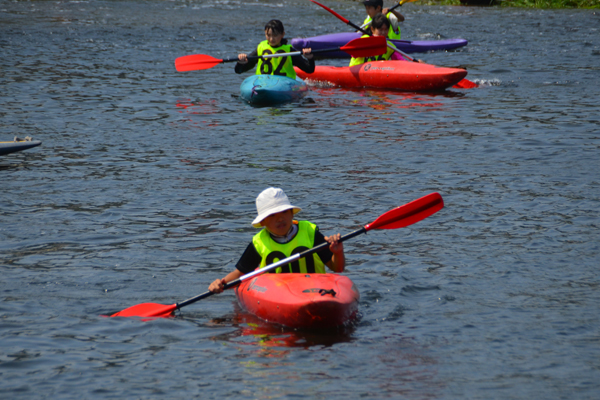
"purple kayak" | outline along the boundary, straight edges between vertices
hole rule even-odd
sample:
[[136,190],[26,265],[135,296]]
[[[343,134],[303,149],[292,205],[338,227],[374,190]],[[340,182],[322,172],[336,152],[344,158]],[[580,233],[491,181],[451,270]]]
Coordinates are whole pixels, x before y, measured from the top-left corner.
[[[362,33],[350,32],[338,33],[306,38],[296,38],[292,39],[291,44],[295,49],[310,48],[314,50],[321,49],[335,48],[343,46],[352,40],[361,37]],[[448,50],[458,48],[467,45],[467,39],[454,39],[423,41],[399,40],[392,40],[398,49],[406,53],[420,53],[438,50]],[[342,51],[335,51],[320,54],[319,57],[324,58],[350,58],[350,55]]]

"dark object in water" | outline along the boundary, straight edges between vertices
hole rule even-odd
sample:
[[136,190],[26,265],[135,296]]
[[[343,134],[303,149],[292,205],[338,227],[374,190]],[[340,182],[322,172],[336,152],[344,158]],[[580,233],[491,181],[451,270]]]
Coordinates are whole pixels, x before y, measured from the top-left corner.
[[36,140],[32,140],[31,137],[26,137],[25,139],[21,139],[15,136],[14,141],[10,142],[0,142],[0,155],[4,155],[23,150],[38,146],[41,144],[41,141]]

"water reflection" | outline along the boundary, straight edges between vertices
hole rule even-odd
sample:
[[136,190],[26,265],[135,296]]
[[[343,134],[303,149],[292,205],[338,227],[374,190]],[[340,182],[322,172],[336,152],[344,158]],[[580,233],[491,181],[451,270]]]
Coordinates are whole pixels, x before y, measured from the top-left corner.
[[352,324],[334,329],[314,331],[316,330],[306,331],[296,330],[264,321],[245,311],[236,302],[234,306],[234,313],[228,317],[211,319],[210,324],[223,326],[228,325],[236,327],[236,331],[218,335],[212,339],[223,340],[237,344],[258,346],[265,349],[264,355],[269,357],[286,355],[286,351],[273,351],[273,348],[308,348],[316,346],[330,347],[336,344],[354,341],[353,334],[358,321],[354,321]]
[[223,105],[216,100],[212,99],[200,100],[194,101],[190,99],[179,99],[175,105],[177,112],[186,117],[178,120],[178,123],[189,123],[194,126],[199,128],[210,127],[216,127],[220,125],[219,121],[213,119],[203,120],[199,120],[196,118],[201,118],[205,116],[211,116],[215,114],[219,114],[223,112]]
[[431,110],[444,111],[449,105],[442,100],[448,99],[465,97],[465,93],[453,91],[419,93],[388,90],[357,88],[341,88],[319,87],[312,87],[311,90],[321,96],[315,100],[315,104],[320,107],[329,107],[350,106],[367,111],[375,110],[378,111],[392,111],[402,109],[410,109],[415,111],[424,110]]
[[194,101],[190,99],[179,99],[176,104],[176,107],[179,113],[181,113],[207,115],[221,113],[222,107],[216,100],[212,99],[200,101]]

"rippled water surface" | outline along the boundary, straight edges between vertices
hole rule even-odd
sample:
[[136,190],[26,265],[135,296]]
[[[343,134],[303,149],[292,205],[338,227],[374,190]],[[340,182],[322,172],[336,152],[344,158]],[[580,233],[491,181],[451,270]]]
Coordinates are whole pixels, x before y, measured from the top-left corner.
[[[173,67],[174,58],[199,52],[223,59],[250,50],[264,38],[262,28],[271,17],[283,20],[288,38],[346,31],[343,23],[308,1],[276,1],[0,1],[0,142],[27,135],[44,142],[40,147],[0,158],[0,300],[0,398],[13,399],[295,398],[344,399],[355,397],[425,399],[596,398],[600,390],[599,181],[600,16],[596,11],[535,10],[404,5],[403,37],[422,40],[459,37],[469,39],[468,47],[453,51],[417,55],[431,64],[465,66],[480,88],[431,94],[315,87],[302,102],[256,109],[239,100],[239,85],[246,75],[235,75],[232,64],[180,74]],[[392,208],[434,191],[443,194],[445,209],[407,229],[371,232],[346,242],[347,273],[361,291],[360,317],[352,326],[334,333],[298,333],[269,325],[240,310],[231,291],[185,307],[177,318],[148,321],[100,317],[144,301],[171,304],[204,292],[208,283],[230,271],[255,231],[249,224],[255,215],[254,197],[267,186],[280,186],[303,210],[301,217],[316,222],[325,233],[354,231]],[[330,1],[325,3],[354,22],[362,22],[364,11],[358,3]]]

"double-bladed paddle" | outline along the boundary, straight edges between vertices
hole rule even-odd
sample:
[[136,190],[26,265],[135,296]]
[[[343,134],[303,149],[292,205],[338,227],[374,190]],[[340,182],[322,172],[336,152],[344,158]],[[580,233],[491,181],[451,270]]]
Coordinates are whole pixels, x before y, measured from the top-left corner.
[[[367,35],[371,36],[373,35],[350,21],[336,12],[324,5],[314,0],[309,0],[318,5],[326,10],[348,25],[361,32]],[[459,88],[473,88],[479,86],[474,82],[464,79],[459,82],[452,87]],[[394,46],[386,41],[388,47],[399,53],[411,61],[416,62],[420,62],[416,59],[411,57]]]
[[[354,57],[366,57],[384,54],[386,50],[387,43],[384,38],[372,37],[360,38],[350,41],[345,45],[337,48],[316,50],[312,51],[313,54],[318,53],[342,50]],[[217,65],[222,63],[239,61],[238,58],[220,59],[215,58],[208,55],[199,54],[180,57],[175,60],[175,67],[178,72],[197,70],[204,70],[212,68]],[[268,54],[260,56],[256,56],[248,57],[248,59],[262,59],[302,55],[301,51],[295,52]]]
[[[444,205],[442,197],[439,193],[433,193],[388,211],[380,216],[374,221],[355,231],[341,237],[340,242],[344,241],[374,229],[396,229],[406,227],[422,220],[442,209]],[[208,291],[204,293],[179,303],[171,305],[165,305],[154,303],[144,303],[130,307],[112,315],[112,317],[168,317],[176,310],[213,295],[214,292]],[[243,282],[256,276],[270,271],[281,266],[298,260],[328,247],[330,243],[326,242],[313,248],[291,256],[260,269],[244,275],[239,278],[225,284],[223,288],[228,289],[236,286]]]

